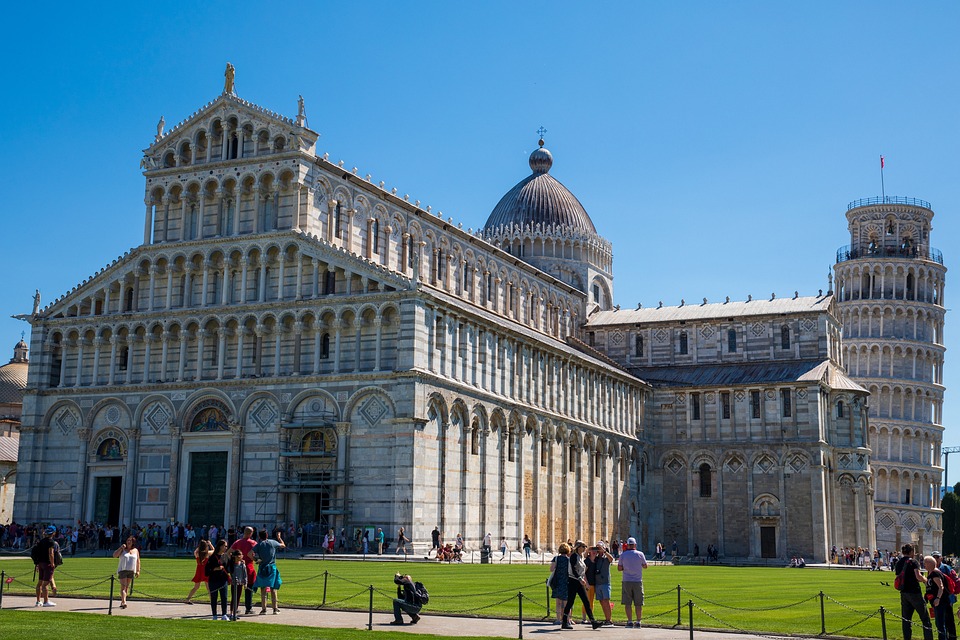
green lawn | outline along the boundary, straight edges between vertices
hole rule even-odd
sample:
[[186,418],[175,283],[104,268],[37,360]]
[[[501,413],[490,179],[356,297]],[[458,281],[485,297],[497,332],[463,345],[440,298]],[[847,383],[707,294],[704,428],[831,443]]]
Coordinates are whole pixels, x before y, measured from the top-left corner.
[[[351,629],[324,629],[321,637],[315,627],[301,627],[289,625],[253,624],[242,624],[242,635],[235,624],[213,624],[205,620],[169,620],[114,616],[92,616],[88,614],[64,612],[46,612],[39,616],[35,612],[5,611],[0,614],[0,625],[9,630],[16,630],[17,638],[68,638],[72,640],[102,640],[106,638],[122,638],[126,640],[153,640],[157,638],[175,638],[179,640],[236,640],[239,636],[246,640],[274,640],[279,637],[288,638],[311,638],[322,637],[326,640],[413,640],[420,638],[427,640],[441,637],[435,636],[383,631],[371,631]],[[463,637],[456,640],[490,640],[487,638],[473,638]]]
[[[677,623],[677,585],[682,585],[683,625],[689,624],[688,600],[694,601],[694,626],[817,635],[821,632],[819,591],[825,594],[824,610],[827,634],[842,630],[885,607],[888,611],[887,630],[891,637],[900,635],[899,621],[888,612],[899,613],[899,596],[893,588],[880,583],[893,581],[891,573],[833,569],[737,568],[717,566],[657,566],[645,572],[646,603],[643,616],[648,623],[669,626]],[[431,563],[302,561],[281,559],[278,564],[285,582],[279,596],[283,604],[310,607],[322,606],[326,575],[326,607],[365,610],[369,602],[368,585],[375,585],[374,609],[388,612],[395,589],[391,578],[396,571],[408,572],[426,585],[432,595],[427,611],[503,617],[517,616],[517,592],[522,590],[529,599],[524,602],[524,619],[537,619],[546,615],[546,592],[544,584],[549,568],[538,565],[452,565]],[[179,600],[188,592],[195,565],[191,559],[145,559],[132,598]],[[111,558],[68,558],[55,577],[62,595],[107,597],[109,591],[109,577],[117,562]],[[16,579],[6,586],[5,593],[32,593],[32,563],[26,559],[0,561],[0,569]],[[880,637],[880,616],[844,630],[842,636]],[[619,576],[614,572],[614,601],[619,600]],[[614,610],[614,620],[624,620],[623,608],[618,603]]]

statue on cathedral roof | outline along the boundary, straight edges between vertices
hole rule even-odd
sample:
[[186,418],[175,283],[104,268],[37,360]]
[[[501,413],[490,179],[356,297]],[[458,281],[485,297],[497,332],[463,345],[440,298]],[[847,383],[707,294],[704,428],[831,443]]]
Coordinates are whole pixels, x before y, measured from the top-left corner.
[[228,62],[225,70],[224,77],[225,75],[224,93],[229,94],[235,94],[235,69],[233,65]]
[[34,294],[33,303],[33,314],[34,316],[38,315],[40,308],[41,299],[41,295],[38,288]]
[[159,141],[163,135],[165,124],[165,118],[161,115],[157,125],[157,132],[155,138],[155,142]]
[[302,95],[298,95],[298,112],[296,121],[298,126],[304,127],[306,122],[304,99]]

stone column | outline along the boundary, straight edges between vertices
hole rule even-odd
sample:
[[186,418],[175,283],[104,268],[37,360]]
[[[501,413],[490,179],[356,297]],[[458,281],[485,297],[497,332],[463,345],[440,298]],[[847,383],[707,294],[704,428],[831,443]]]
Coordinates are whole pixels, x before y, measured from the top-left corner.
[[125,506],[121,513],[121,520],[129,523],[136,522],[137,518],[134,510],[136,506],[138,454],[141,431],[139,427],[135,426],[127,432],[127,454],[125,470],[124,487]]
[[320,370],[321,349],[322,341],[322,328],[319,321],[315,321],[314,342],[312,370],[313,375],[319,374]]
[[204,329],[200,329],[196,332],[197,342],[197,359],[196,380],[202,380],[204,376],[204,363],[203,359],[205,347],[205,338],[207,333]]
[[294,299],[298,301],[303,299],[302,291],[303,283],[303,268],[302,253],[296,249],[293,262],[296,268],[296,289]]
[[280,376],[281,370],[281,347],[283,328],[279,323],[274,328],[275,339],[274,350],[274,376]]
[[116,367],[116,353],[118,338],[114,335],[108,340],[111,347],[109,364],[108,369],[108,379],[107,384],[112,386],[114,382]]
[[81,385],[83,362],[85,339],[81,337],[77,341],[77,364],[74,387],[78,387]]
[[99,372],[101,348],[103,341],[102,337],[97,337],[93,340],[94,350],[94,354],[91,381],[91,386],[98,386],[99,382]]
[[293,329],[294,331],[294,342],[293,365],[292,375],[296,376],[301,374],[301,358],[303,323],[299,320],[295,322]]
[[383,322],[382,317],[377,317],[374,324],[376,335],[375,360],[374,367],[374,371],[380,371],[381,366],[382,354]]
[[[166,268],[167,278],[165,301],[165,309],[170,310],[172,307],[172,298],[173,282],[174,264],[168,264]],[[122,287],[121,289],[121,298],[122,296]]]
[[182,327],[179,336],[179,347],[178,370],[176,381],[178,382],[182,382],[185,374],[186,354],[188,337],[185,331]]
[[335,340],[334,345],[334,360],[333,373],[340,373],[341,351],[341,339],[342,327],[340,323],[338,322],[334,329],[334,336]]
[[266,280],[267,256],[261,255],[260,260],[259,278],[258,297],[258,302],[264,302],[266,298],[265,288],[266,290]]
[[336,208],[338,203],[336,199],[329,199],[327,202],[328,215],[327,219],[326,240],[328,243],[332,243],[334,238],[334,232],[336,224],[335,218],[336,214]]
[[127,368],[126,368],[124,384],[130,385],[132,381],[132,376],[134,357],[134,346],[137,342],[139,337],[134,334],[130,334],[127,339],[128,355]]
[[312,281],[312,291],[311,298],[316,299],[319,294],[319,281],[320,275],[319,260],[316,258],[311,258],[311,262],[313,270]]
[[200,306],[203,307],[207,306],[209,275],[211,264],[209,260],[204,260],[202,264],[202,276],[201,293]]
[[226,341],[228,329],[224,326],[222,326],[217,330],[218,338],[217,376],[216,380],[222,380],[224,376],[224,372],[226,352]]
[[149,200],[145,202],[146,211],[145,212],[144,229],[143,244],[145,245],[150,243],[152,233],[153,221],[153,206],[152,201]]
[[69,341],[63,340],[60,347],[61,353],[60,374],[58,388],[62,388],[66,386],[66,366],[68,353],[67,352],[69,345]]
[[164,331],[161,335],[161,342],[162,346],[161,353],[159,379],[162,382],[166,382],[167,378],[168,361],[169,353],[169,344],[171,335],[168,331]]
[[245,256],[240,259],[241,270],[240,301],[242,303],[247,303],[247,282],[249,259]]
[[186,514],[179,518],[177,516],[178,494],[178,484],[181,460],[180,451],[182,442],[180,425],[168,424],[171,439],[170,448],[170,466],[168,486],[168,501],[165,515],[165,519],[170,520],[185,520]]
[[243,426],[234,421],[230,424],[231,438],[231,463],[232,468],[233,484],[236,489],[231,496],[228,492],[227,499],[228,503],[233,503],[230,515],[233,522],[241,522],[240,515],[241,504],[240,498],[244,495],[243,474],[243,458],[242,454],[243,434]]
[[147,384],[149,380],[149,375],[151,364],[151,353],[152,335],[146,332],[143,338],[145,344],[144,359],[144,364],[143,375],[141,381],[143,384]]
[[244,336],[246,332],[246,328],[242,325],[238,327],[236,332],[237,336],[237,357],[235,369],[235,379],[239,379],[242,377],[243,365]]

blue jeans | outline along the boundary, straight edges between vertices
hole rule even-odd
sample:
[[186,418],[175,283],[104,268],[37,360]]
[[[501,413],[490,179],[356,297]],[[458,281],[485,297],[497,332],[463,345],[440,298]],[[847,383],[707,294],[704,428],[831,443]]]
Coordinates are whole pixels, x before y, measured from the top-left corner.
[[397,622],[402,622],[402,612],[404,612],[411,616],[411,620],[418,614],[421,609],[420,606],[412,604],[400,599],[394,599],[393,604],[395,620]]

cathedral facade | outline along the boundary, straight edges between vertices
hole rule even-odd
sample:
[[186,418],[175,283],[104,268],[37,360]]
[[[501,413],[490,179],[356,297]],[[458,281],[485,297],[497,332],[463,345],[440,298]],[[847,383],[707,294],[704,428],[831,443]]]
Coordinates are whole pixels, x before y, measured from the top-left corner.
[[868,388],[846,376],[839,303],[831,291],[814,297],[625,310],[613,307],[613,252],[577,198],[549,173],[554,159],[542,143],[530,156],[531,174],[506,193],[476,233],[319,154],[302,110],[290,119],[238,98],[229,80],[222,95],[155,140],[145,151],[144,241],[30,317],[32,358],[24,403],[15,516],[20,521],[139,523],[167,520],[204,524],[316,522],[339,529],[404,526],[414,540],[427,540],[434,526],[476,548],[485,532],[551,549],[567,538],[640,536],[645,547],[675,539],[684,550],[713,543],[728,557],[776,559],[795,553],[823,560],[831,544],[873,546],[876,535]]

